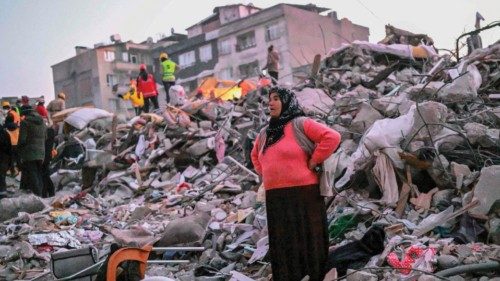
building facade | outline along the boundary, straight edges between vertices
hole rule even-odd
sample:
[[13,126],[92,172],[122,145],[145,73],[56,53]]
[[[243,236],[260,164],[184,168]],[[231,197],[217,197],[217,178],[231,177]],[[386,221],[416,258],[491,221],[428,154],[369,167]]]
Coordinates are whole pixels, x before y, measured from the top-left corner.
[[76,56],[56,64],[52,66],[53,77],[55,93],[64,92],[66,95],[66,103],[67,107],[85,106],[92,106],[105,109],[114,112],[123,110],[130,107],[116,96],[116,86],[121,85],[127,85],[130,78],[135,78],[139,74],[139,64],[146,64],[149,71],[153,71],[153,65],[150,51],[152,42],[138,44],[131,42],[116,42],[109,45],[97,45],[93,49],[82,47],[76,47]]
[[292,85],[307,75],[308,67],[312,62],[316,54],[325,55],[332,48],[338,47],[343,43],[349,43],[355,40],[361,40],[368,41],[369,29],[353,23],[345,18],[339,20],[334,10],[325,16],[320,14],[329,10],[311,4],[306,5],[279,4],[266,9],[260,9],[250,5],[230,5],[215,8],[212,15],[187,29],[188,39],[163,48],[156,48],[152,55],[154,62],[162,51],[167,52],[171,58],[183,68],[177,73],[177,82],[185,87],[187,93],[194,90],[206,76],[215,76],[220,79],[237,80],[247,78],[256,78],[266,64],[267,58],[267,48],[272,44],[280,55],[280,75],[279,84]]
[[115,112],[131,107],[116,97],[116,85],[126,85],[130,78],[136,78],[139,72],[139,64],[146,64],[149,72],[154,73],[160,90],[160,105],[165,99],[161,84],[160,63],[159,59],[160,53],[165,52],[181,67],[176,74],[176,82],[184,87],[187,93],[194,92],[204,78],[214,76],[222,80],[252,79],[257,77],[266,64],[268,47],[272,44],[280,56],[279,84],[292,85],[307,76],[308,70],[316,54],[326,55],[330,49],[355,40],[368,41],[369,29],[353,23],[345,18],[339,20],[335,11],[322,15],[330,9],[318,7],[312,4],[306,5],[279,4],[262,10],[252,5],[234,4],[215,8],[212,14],[187,29],[187,35],[175,33],[156,42],[151,39],[141,43],[121,42],[118,35],[112,36],[113,44],[103,45],[96,45],[92,48],[76,47],[76,56],[52,66],[55,93],[63,91],[67,97],[67,106],[94,106]]

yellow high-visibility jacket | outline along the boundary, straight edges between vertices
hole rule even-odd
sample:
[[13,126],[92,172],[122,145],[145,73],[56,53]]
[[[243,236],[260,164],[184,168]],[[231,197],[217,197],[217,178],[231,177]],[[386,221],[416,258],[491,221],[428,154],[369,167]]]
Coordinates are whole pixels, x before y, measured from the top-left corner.
[[143,107],[144,105],[144,99],[143,95],[134,88],[130,88],[130,90],[126,93],[123,95],[123,99],[126,100],[130,100],[134,108],[139,107]]

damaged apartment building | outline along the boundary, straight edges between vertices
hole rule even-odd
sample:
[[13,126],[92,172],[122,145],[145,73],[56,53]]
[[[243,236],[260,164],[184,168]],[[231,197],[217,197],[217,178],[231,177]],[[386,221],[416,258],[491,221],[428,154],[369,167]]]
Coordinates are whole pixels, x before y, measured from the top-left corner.
[[[155,74],[157,81],[161,81],[159,70],[159,56],[161,52],[167,52],[171,58],[181,66],[181,70],[176,74],[178,84],[182,85],[188,93],[194,91],[204,78],[212,76],[225,80],[256,78],[266,63],[268,46],[273,45],[280,55],[280,73],[279,84],[292,84],[307,76],[308,70],[316,54],[327,54],[330,48],[357,40],[368,41],[369,28],[355,24],[346,18],[338,19],[336,11],[331,11],[323,16],[329,9],[310,4],[306,5],[280,4],[264,9],[251,5],[233,4],[214,8],[213,13],[201,21],[187,28],[187,35],[174,33],[155,42],[150,38],[143,43],[122,42],[118,35],[112,36],[111,44],[98,44],[94,48],[76,47],[76,56],[52,66],[55,92],[64,91],[68,97],[67,106],[93,106],[116,112],[122,111],[127,105],[117,98],[112,86],[126,84],[131,77],[136,77],[139,70],[139,64],[145,63],[149,71]],[[160,93],[164,92],[162,86],[158,85]]]

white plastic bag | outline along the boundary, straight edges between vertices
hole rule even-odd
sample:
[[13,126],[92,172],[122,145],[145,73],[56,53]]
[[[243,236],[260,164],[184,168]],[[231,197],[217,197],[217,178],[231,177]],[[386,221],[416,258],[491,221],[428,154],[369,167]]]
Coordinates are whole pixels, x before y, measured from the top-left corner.
[[91,121],[102,118],[111,117],[114,115],[107,111],[101,109],[95,108],[82,108],[70,114],[65,120],[65,122],[74,127],[80,130],[86,127]]

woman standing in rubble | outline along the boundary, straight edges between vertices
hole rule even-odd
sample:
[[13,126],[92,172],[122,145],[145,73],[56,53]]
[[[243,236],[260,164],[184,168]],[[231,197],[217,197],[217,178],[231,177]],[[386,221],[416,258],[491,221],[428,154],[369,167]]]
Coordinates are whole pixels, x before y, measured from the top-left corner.
[[311,280],[323,280],[328,251],[328,242],[326,209],[323,198],[320,194],[318,176],[315,172],[315,168],[323,162],[339,146],[341,134],[307,117],[303,122],[304,133],[316,146],[313,152],[310,156],[301,148],[296,139],[294,121],[305,115],[293,92],[285,88],[275,87],[270,89],[269,100],[270,119],[269,126],[261,131],[255,142],[252,152],[252,159],[255,169],[262,178],[266,193],[266,203],[271,261],[274,281],[298,281],[308,275]]

